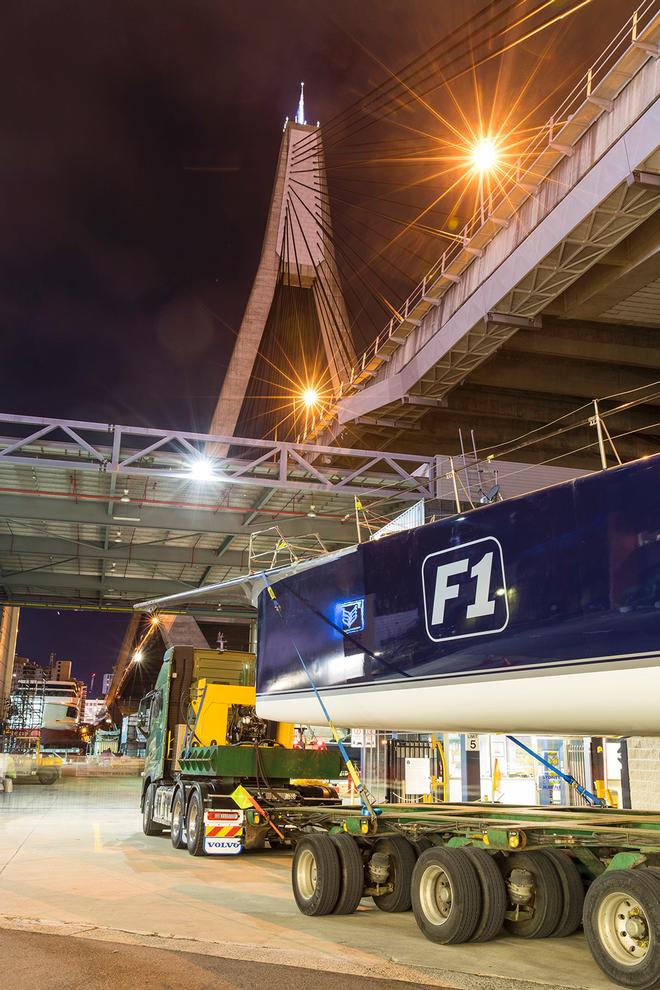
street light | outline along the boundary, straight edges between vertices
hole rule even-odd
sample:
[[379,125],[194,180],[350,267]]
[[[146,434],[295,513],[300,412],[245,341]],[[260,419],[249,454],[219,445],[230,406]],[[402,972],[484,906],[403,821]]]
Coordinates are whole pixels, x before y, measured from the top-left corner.
[[319,394],[316,388],[309,386],[302,392],[302,398],[303,402],[308,409],[318,404],[319,400]]
[[138,664],[141,663],[144,658],[144,654],[142,650],[138,649],[133,653],[133,661]]
[[484,137],[472,146],[470,157],[472,167],[482,175],[493,170],[497,166],[499,159],[498,147],[490,137]]

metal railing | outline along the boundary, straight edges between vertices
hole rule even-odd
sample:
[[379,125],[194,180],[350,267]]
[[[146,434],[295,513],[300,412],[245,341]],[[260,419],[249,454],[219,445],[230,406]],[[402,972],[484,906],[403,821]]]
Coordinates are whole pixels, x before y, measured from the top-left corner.
[[[40,417],[0,414],[0,430],[5,429],[9,435],[0,435],[0,467],[11,465],[130,477],[195,480],[195,468],[199,460],[207,462],[209,477],[197,480],[207,489],[209,484],[239,484],[304,492],[322,492],[355,495],[385,490],[388,495],[409,499],[435,498],[434,457],[383,451],[345,448],[254,438],[205,434],[187,431],[147,428]],[[226,448],[232,453],[224,456],[207,453],[214,448]]]

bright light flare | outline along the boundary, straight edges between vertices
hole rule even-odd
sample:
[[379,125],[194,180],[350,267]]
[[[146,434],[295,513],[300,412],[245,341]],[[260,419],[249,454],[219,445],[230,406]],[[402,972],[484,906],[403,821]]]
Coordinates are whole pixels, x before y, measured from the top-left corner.
[[492,138],[484,137],[472,146],[470,153],[470,160],[473,168],[482,174],[491,172],[498,166],[500,157],[497,145]]
[[216,477],[213,464],[208,458],[200,456],[190,464],[189,473],[190,478],[199,482],[205,482],[212,481]]
[[307,409],[311,409],[319,403],[320,397],[317,389],[312,386],[308,386],[302,393],[302,400]]
[[133,661],[138,664],[141,663],[144,658],[144,654],[142,650],[138,649],[133,654]]

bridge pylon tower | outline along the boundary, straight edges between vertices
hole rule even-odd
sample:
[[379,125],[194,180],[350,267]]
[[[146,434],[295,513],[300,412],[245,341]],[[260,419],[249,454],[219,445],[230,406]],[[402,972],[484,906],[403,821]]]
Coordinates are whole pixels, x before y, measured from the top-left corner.
[[304,121],[303,87],[296,117],[285,122],[260,260],[209,431],[214,435],[293,438],[299,427],[295,406],[307,388],[318,389],[322,402],[337,397],[340,381],[346,381],[356,358],[335,254],[321,126]]

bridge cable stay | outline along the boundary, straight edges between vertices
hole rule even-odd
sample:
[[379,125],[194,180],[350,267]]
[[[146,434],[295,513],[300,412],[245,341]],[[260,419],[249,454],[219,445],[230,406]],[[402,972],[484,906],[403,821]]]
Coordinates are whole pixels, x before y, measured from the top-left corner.
[[[513,29],[514,25],[507,26],[494,34],[494,25],[522,6],[517,0],[495,0],[482,8],[454,29],[440,41],[395,73],[389,73],[391,77],[324,124],[324,139],[329,147],[335,139],[336,132],[345,133],[354,121],[361,128],[376,121],[376,114],[382,115],[383,111],[406,105],[406,101],[401,103],[401,88],[408,89],[408,104],[416,99],[410,92],[428,80],[433,79],[437,88],[447,83],[443,76],[438,83],[438,75],[466,57],[465,48],[474,53],[478,45],[491,45],[493,38]],[[543,10],[557,0],[542,0],[539,6],[523,17],[523,21]],[[301,144],[301,154],[308,150],[310,142]],[[427,70],[429,74],[420,80],[416,75]],[[365,122],[365,115],[371,115],[372,120]],[[503,8],[487,16],[496,7]],[[467,71],[474,66],[472,61]]]

